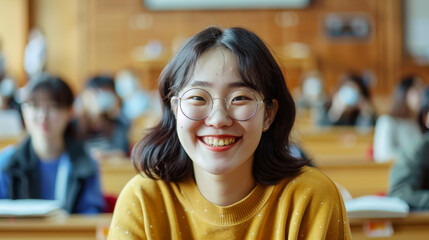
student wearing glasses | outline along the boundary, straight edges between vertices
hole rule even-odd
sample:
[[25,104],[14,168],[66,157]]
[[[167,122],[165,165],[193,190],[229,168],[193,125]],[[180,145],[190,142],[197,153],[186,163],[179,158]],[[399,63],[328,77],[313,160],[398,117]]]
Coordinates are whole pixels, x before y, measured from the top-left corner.
[[312,239],[350,239],[349,225],[341,196],[334,183],[316,169],[306,166],[308,162],[290,156],[288,138],[295,119],[295,105],[286,85],[281,70],[266,46],[253,32],[240,28],[221,29],[211,26],[189,39],[164,69],[160,77],[160,91],[163,107],[163,118],[133,149],[133,164],[142,175],[138,175],[125,186],[118,199],[109,231],[108,239]]
[[73,116],[72,112],[73,94],[68,85],[60,78],[45,75],[33,80],[29,83],[27,96],[22,104],[22,111],[26,128],[30,135],[16,147],[5,149],[0,155],[0,199],[39,199],[56,200],[68,213],[81,213],[88,214],[101,212],[104,205],[96,163],[88,155],[79,141],[74,140],[72,127],[70,123]]

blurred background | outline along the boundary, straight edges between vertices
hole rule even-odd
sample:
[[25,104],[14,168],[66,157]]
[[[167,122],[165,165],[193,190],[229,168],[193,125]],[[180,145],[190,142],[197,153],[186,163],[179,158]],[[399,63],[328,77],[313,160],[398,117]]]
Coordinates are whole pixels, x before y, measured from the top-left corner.
[[427,82],[429,78],[429,41],[428,16],[429,2],[422,0],[363,0],[359,1],[347,0],[323,0],[265,1],[236,1],[233,5],[216,1],[206,1],[207,5],[196,5],[190,1],[189,5],[176,6],[168,1],[156,0],[149,1],[137,0],[0,0],[0,47],[5,59],[5,70],[23,86],[27,80],[23,64],[24,51],[32,28],[38,28],[46,39],[46,71],[63,77],[68,80],[74,91],[80,91],[88,77],[99,72],[114,73],[125,68],[132,68],[138,75],[145,90],[156,88],[157,78],[162,67],[185,39],[209,25],[215,25],[223,27],[239,26],[247,28],[259,34],[273,50],[285,72],[288,86],[292,89],[298,86],[301,72],[315,69],[322,73],[327,92],[332,92],[341,74],[350,71],[359,72],[369,76],[373,94],[381,97],[389,95],[402,75],[409,73],[418,74]]
[[[76,96],[73,108],[76,115],[77,129],[91,155],[100,166],[101,183],[104,197],[111,200],[107,212],[112,212],[118,194],[126,183],[136,174],[130,162],[130,152],[134,145],[159,118],[161,108],[157,96],[157,79],[164,66],[185,40],[208,26],[231,27],[244,27],[254,32],[266,42],[283,70],[287,85],[296,100],[298,112],[291,138],[290,151],[298,157],[311,159],[312,163],[338,184],[345,200],[368,195],[389,195],[390,171],[403,150],[411,149],[429,130],[428,98],[421,91],[429,82],[429,0],[182,0],[0,0],[0,152],[10,145],[17,145],[25,136],[25,125],[20,118],[21,91],[32,80],[44,74],[59,76],[67,82]],[[399,230],[398,239],[427,239],[428,213],[422,217],[415,215],[389,223]],[[363,228],[367,221],[350,221],[354,239],[366,239]],[[0,223],[0,232],[10,229],[9,225]],[[100,225],[96,221],[88,225]],[[108,215],[103,221],[110,221]]]

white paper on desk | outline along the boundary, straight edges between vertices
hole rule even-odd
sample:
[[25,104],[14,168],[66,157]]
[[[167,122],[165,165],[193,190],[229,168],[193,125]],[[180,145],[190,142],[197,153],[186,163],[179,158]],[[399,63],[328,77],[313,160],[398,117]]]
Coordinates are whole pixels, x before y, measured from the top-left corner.
[[345,206],[347,214],[349,218],[369,218],[373,219],[386,218],[402,218],[408,216],[409,211],[409,207],[407,203],[400,199],[395,197],[381,196],[370,195],[352,199],[345,201]]
[[30,217],[43,216],[47,216],[61,209],[60,205],[57,201],[53,200],[33,199],[24,199],[16,200],[4,199],[0,199],[0,217]]
[[0,110],[0,138],[13,137],[17,137],[21,135],[23,131],[23,128],[20,115],[18,111],[16,110],[10,109],[8,110]]

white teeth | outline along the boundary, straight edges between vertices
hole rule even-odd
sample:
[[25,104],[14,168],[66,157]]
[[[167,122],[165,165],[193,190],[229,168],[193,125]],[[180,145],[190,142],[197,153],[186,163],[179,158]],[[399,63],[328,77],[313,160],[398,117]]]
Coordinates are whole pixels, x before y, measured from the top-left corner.
[[223,138],[223,139],[211,137],[204,137],[202,138],[205,144],[206,143],[208,145],[217,147],[226,146],[234,143],[236,139],[234,138]]

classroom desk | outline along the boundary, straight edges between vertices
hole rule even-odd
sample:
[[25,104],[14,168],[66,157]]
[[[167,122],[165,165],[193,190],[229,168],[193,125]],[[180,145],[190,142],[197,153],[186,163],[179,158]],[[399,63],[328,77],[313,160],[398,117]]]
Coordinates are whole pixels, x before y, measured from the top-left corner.
[[373,239],[382,240],[429,240],[429,212],[412,212],[409,216],[405,218],[391,219],[386,220],[391,221],[393,228],[394,232],[392,236],[388,237],[384,237],[370,238],[366,236],[364,230],[363,230],[365,222],[370,221],[367,219],[349,219],[353,240]]
[[292,134],[293,138],[299,145],[314,161],[318,165],[324,163],[329,163],[333,164],[345,162],[358,162],[356,161],[366,162],[372,159],[372,154],[373,138],[374,132],[372,128],[367,129],[364,131],[354,127],[328,127],[312,128],[311,128],[297,130]]
[[333,164],[328,164],[326,163],[316,166],[331,179],[346,188],[354,198],[365,195],[370,195],[384,193],[388,190],[389,176],[391,167],[393,162],[380,163],[368,162],[363,161],[354,163],[348,162]]
[[[388,188],[389,175],[392,162],[382,163],[377,163],[362,160],[354,162],[324,163],[316,166],[334,181],[338,183],[347,189],[353,197],[386,192]],[[118,195],[126,183],[137,174],[131,163],[130,159],[126,158],[121,159],[111,159],[101,162],[100,167],[102,188],[105,193]]]
[[[69,239],[82,240],[99,240],[104,239],[107,234],[112,215],[110,214],[103,214],[94,216],[74,215],[60,219],[57,218],[53,219],[49,218],[43,219],[13,219],[13,221],[9,219],[0,219],[0,239],[17,240],[40,240],[45,239],[49,240],[58,239],[65,240]],[[427,240],[429,235],[429,212],[410,213],[408,217],[400,219],[386,219],[392,223],[394,233],[391,237],[381,238],[375,238],[378,240],[388,239],[389,240]],[[375,239],[366,236],[364,232],[363,227],[369,219],[349,219],[353,240]]]
[[18,218],[10,219],[0,218],[0,239],[15,240],[52,240],[57,239],[66,240],[70,239],[77,240],[101,240],[106,238],[112,214],[102,214],[89,216],[81,215],[75,215],[41,218]]
[[125,157],[124,158],[106,159],[102,160],[100,165],[101,179],[102,188],[104,193],[112,194],[114,195],[118,195],[127,182],[137,174],[136,170],[134,168],[130,159]]
[[4,148],[10,145],[15,145],[17,144],[26,136],[25,133],[20,134],[22,135],[16,136],[4,137],[0,137],[0,151]]

